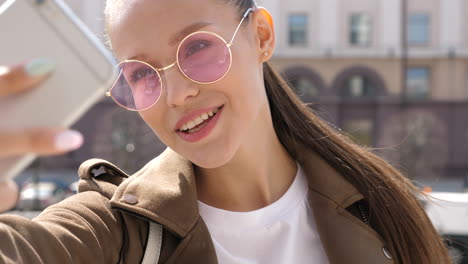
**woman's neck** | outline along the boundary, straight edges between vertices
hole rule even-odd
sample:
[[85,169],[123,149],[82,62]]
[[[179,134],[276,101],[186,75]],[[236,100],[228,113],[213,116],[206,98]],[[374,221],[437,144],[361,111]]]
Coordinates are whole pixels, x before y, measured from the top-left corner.
[[197,181],[198,199],[203,202],[211,206],[225,210],[243,212],[250,211],[262,208],[278,200],[288,189],[292,183],[296,174],[297,166],[295,161],[291,157],[282,145],[276,135],[270,118],[267,118],[269,124],[265,126],[259,122],[259,126],[250,135],[248,140],[242,144],[232,160],[226,165],[213,169],[194,168]]

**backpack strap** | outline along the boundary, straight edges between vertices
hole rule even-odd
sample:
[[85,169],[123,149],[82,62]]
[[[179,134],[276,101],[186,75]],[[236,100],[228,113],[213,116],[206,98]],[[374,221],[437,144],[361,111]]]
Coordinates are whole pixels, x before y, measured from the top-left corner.
[[162,235],[163,231],[161,225],[153,222],[149,222],[149,228],[147,244],[144,255],[143,259],[142,264],[157,264],[159,261],[161,251],[162,241]]

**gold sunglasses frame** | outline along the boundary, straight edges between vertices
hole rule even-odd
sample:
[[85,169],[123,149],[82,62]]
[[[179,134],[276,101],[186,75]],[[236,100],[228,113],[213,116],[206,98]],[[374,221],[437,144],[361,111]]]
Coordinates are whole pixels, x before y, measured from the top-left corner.
[[[116,80],[109,91],[106,92],[106,96],[112,98],[118,105],[127,110],[137,112],[146,110],[150,108],[156,104],[159,100],[163,92],[164,83],[161,74],[163,72],[170,69],[176,65],[177,65],[179,70],[185,77],[193,82],[200,84],[211,84],[217,82],[225,77],[229,72],[231,68],[232,64],[232,52],[231,47],[233,46],[233,42],[239,30],[245,19],[249,16],[250,12],[254,11],[254,8],[249,8],[244,14],[231,39],[230,42],[226,42],[226,41],[223,37],[216,33],[208,31],[197,31],[192,33],[188,35],[179,43],[176,54],[176,61],[168,66],[160,68],[156,68],[150,64],[146,62],[139,60],[127,60],[123,61],[116,65],[116,68],[120,68],[123,64],[131,62],[136,62],[141,63],[149,67],[155,71],[158,76],[161,83],[161,92],[158,98],[149,106],[143,109],[133,109],[125,106],[118,102],[116,98],[112,95],[112,91],[121,77],[123,73],[121,70]],[[210,34],[214,36],[223,41],[229,51],[230,62],[227,70],[221,77],[216,80],[208,82],[202,82],[194,80],[187,75],[182,69],[179,62],[179,52],[181,47],[185,40],[196,34]]]

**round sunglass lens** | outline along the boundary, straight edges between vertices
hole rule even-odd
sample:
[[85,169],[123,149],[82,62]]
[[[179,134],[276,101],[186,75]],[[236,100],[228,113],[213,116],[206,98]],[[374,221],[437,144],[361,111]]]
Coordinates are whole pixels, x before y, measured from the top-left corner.
[[230,68],[231,60],[231,53],[224,40],[215,34],[200,32],[202,33],[196,33],[188,37],[181,44],[178,53],[178,61],[181,71],[189,78],[197,82],[205,83],[214,82],[224,77]]
[[120,65],[120,73],[119,77],[111,91],[112,97],[121,105],[126,108],[133,110],[141,110],[146,109],[155,104],[161,95],[162,83],[159,74],[151,67],[145,63],[133,61],[125,62]]

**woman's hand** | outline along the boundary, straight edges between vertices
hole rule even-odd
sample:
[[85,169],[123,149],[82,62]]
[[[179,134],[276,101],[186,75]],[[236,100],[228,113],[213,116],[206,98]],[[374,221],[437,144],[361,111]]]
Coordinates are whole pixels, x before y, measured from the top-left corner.
[[[51,128],[35,128],[26,130],[10,131],[0,131],[0,158],[18,155],[26,153],[35,153],[41,155],[53,155],[62,154],[79,148],[83,142],[83,137],[79,132],[57,127]],[[27,92],[27,90],[36,86],[46,79],[54,69],[55,65],[50,61],[46,59],[36,59],[26,64],[13,66],[12,67],[0,66],[0,97],[4,97],[19,93]],[[0,212],[6,211],[15,206],[18,195],[18,189],[12,180],[7,182],[0,182]]]

